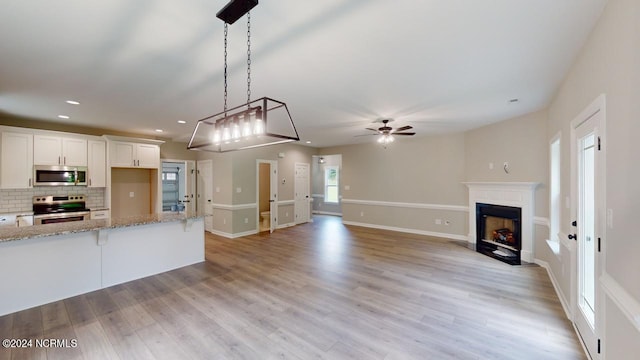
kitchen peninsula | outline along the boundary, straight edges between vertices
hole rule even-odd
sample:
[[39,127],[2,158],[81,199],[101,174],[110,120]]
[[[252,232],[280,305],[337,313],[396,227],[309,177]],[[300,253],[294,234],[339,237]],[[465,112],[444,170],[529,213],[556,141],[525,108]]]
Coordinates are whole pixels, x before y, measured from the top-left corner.
[[0,230],[0,280],[3,286],[3,295],[0,301],[0,316],[6,314],[81,294],[204,261],[204,215],[195,213],[162,213],[121,218],[82,221],[32,226],[24,228],[8,228]]

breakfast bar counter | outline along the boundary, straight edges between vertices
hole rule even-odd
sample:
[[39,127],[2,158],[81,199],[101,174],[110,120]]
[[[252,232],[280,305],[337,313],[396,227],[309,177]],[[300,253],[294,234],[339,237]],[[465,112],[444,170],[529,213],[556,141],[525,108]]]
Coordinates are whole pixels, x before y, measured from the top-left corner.
[[158,214],[153,214],[134,216],[122,218],[91,220],[64,222],[52,224],[18,227],[6,227],[0,228],[0,243],[8,241],[22,240],[33,238],[100,230],[168,222],[185,221],[190,222],[196,219],[205,217],[202,213],[179,212],[166,212]]
[[204,214],[176,213],[165,213],[116,219],[89,220],[25,227],[0,229],[0,281],[3,285],[3,295],[0,299],[0,316],[6,314],[59,300],[204,261]]

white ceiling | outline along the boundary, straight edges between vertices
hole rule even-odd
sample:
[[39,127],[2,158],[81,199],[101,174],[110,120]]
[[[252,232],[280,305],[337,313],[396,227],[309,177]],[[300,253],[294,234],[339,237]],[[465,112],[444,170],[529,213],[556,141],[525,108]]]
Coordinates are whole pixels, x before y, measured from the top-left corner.
[[[542,109],[548,104],[603,9],[607,0],[325,0],[321,1],[263,0],[251,13],[252,99],[266,96],[286,102],[303,141],[312,141],[311,146],[329,146],[374,140],[370,137],[354,137],[366,133],[372,121],[382,117],[395,118],[394,126],[413,125],[418,136],[465,130]],[[0,111],[45,120],[112,129],[187,141],[198,119],[223,111],[223,22],[214,16],[228,0],[54,0],[2,0],[0,19]],[[229,107],[246,103],[246,16],[229,27]],[[81,102],[77,107],[65,103],[69,98]],[[61,114],[70,116],[69,121],[56,118]]]

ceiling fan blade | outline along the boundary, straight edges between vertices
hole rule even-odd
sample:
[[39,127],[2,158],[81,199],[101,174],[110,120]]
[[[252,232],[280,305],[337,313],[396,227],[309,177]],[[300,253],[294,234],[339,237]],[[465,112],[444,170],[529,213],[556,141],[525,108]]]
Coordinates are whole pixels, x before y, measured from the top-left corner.
[[370,128],[366,128],[366,130],[371,130],[372,131],[379,132],[379,130],[377,129]]
[[359,135],[354,135],[354,137],[370,136],[375,136],[380,134],[361,134]]
[[399,128],[398,128],[394,131],[397,132],[411,129],[414,127],[410,126],[404,126]]
[[394,133],[391,135],[414,135],[417,133],[413,132],[409,132],[411,133]]

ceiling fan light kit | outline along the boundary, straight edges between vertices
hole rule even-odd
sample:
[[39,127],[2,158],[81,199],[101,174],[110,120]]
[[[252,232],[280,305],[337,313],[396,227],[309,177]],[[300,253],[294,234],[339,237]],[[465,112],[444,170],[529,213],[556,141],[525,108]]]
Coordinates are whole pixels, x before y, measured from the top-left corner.
[[[193,150],[216,152],[225,152],[259,147],[296,141],[300,139],[288,109],[286,103],[266,97],[252,100],[250,86],[251,82],[250,17],[249,11],[258,4],[258,0],[233,0],[217,13],[217,17],[224,21],[224,111],[198,120],[187,148]],[[247,13],[247,103],[227,109],[227,45],[228,25],[233,23]]]
[[382,119],[375,122],[382,122],[383,126],[376,129],[372,128],[366,128],[366,130],[374,131],[376,134],[366,134],[369,135],[379,135],[377,142],[383,145],[385,149],[389,143],[395,142],[394,135],[399,135],[410,136],[415,135],[415,132],[402,132],[414,128],[411,126],[404,126],[394,129],[387,124],[394,119]]

